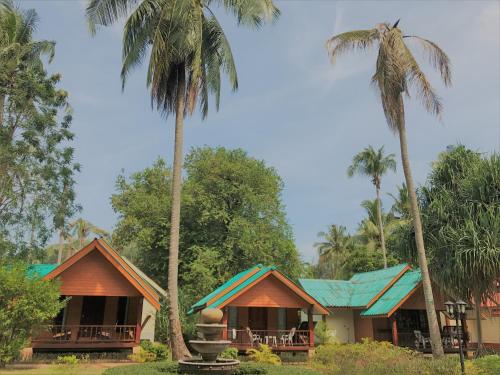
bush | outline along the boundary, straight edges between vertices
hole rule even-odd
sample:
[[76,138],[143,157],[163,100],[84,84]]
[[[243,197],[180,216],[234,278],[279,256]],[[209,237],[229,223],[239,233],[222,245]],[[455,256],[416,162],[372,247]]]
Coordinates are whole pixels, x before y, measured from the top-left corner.
[[322,321],[319,321],[316,326],[314,330],[314,334],[318,337],[320,343],[324,344],[328,344],[336,342],[336,339],[334,333],[329,329],[328,328],[326,323]]
[[485,374],[492,375],[500,374],[500,355],[488,355],[477,359],[473,361],[474,366],[481,371],[483,371]]
[[178,367],[177,363],[169,361],[159,362],[146,363],[137,365],[125,366],[121,366],[113,368],[108,369],[102,373],[105,375],[171,375],[178,374]]
[[151,353],[155,355],[155,360],[166,360],[170,359],[170,350],[167,345],[160,343],[156,342],[152,342],[149,340],[142,340],[140,344],[142,349],[143,349],[147,352]]
[[0,367],[16,358],[20,351],[27,343],[28,337],[38,334],[37,329],[42,325],[47,323],[56,316],[67,301],[59,301],[59,286],[57,282],[42,280],[34,275],[28,276],[27,267],[21,264],[6,264],[0,261]]
[[227,359],[237,359],[238,357],[238,349],[230,347],[227,347],[219,356],[220,358]]
[[145,350],[141,347],[139,347],[137,352],[132,354],[127,357],[134,362],[141,363],[147,362],[151,362],[156,360],[156,355],[153,353]]
[[266,369],[263,365],[259,364],[249,363],[241,363],[238,369],[236,370],[235,375],[262,375],[267,374],[267,370]]
[[79,363],[79,359],[75,356],[77,355],[65,355],[63,356],[58,356],[57,359],[57,363],[60,364],[65,365],[69,365],[73,366],[78,364]]
[[[426,359],[418,352],[395,346],[387,342],[381,342],[366,340],[361,343],[351,344],[332,344],[322,345],[318,347],[312,361],[314,367],[329,375],[359,375],[387,375],[389,368],[391,374],[418,375],[459,375],[461,371],[458,356],[446,356],[441,359]],[[468,375],[480,375],[484,374],[470,361],[466,362],[466,371]]]
[[276,365],[280,365],[281,361],[280,357],[272,352],[268,345],[260,344],[259,343],[259,347],[256,349],[253,348],[246,351],[249,360],[255,362],[260,363],[264,363]]

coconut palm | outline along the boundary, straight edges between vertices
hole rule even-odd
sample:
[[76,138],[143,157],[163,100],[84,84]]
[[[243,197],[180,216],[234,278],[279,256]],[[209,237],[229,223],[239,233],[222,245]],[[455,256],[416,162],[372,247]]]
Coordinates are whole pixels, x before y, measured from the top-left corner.
[[14,83],[17,74],[35,64],[42,64],[41,57],[46,56],[51,61],[54,56],[55,50],[55,42],[45,40],[37,41],[32,39],[33,33],[36,29],[39,19],[36,11],[32,9],[26,10],[19,9],[14,6],[12,0],[0,0],[0,126],[3,125],[4,111],[5,101],[8,91]]
[[442,103],[421,69],[406,42],[411,39],[418,41],[428,55],[431,65],[438,70],[445,85],[451,85],[451,74],[449,58],[439,46],[432,41],[413,35],[404,35],[398,26],[399,20],[393,25],[384,22],[371,29],[351,31],[336,35],[327,41],[327,48],[333,64],[341,54],[355,50],[365,50],[376,44],[378,45],[378,56],[372,81],[380,94],[383,110],[390,129],[399,135],[402,163],[409,195],[419,263],[422,274],[422,280],[430,332],[431,343],[434,356],[439,357],[444,355],[437,318],[424,245],[421,220],[413,179],[410,166],[406,133],[405,117],[403,96],[409,93],[410,87],[414,90],[428,112],[439,117],[442,111]]
[[380,194],[381,182],[382,176],[390,170],[395,171],[396,167],[395,154],[384,155],[384,148],[383,146],[376,151],[372,146],[368,146],[362,151],[354,156],[353,160],[347,171],[348,176],[352,177],[357,174],[371,177],[373,185],[375,186],[377,207],[376,214],[376,221],[380,238],[380,244],[383,254],[384,268],[387,268],[387,260],[385,240],[382,219]]
[[319,259],[318,265],[321,271],[321,276],[326,278],[337,279],[342,278],[342,265],[348,250],[352,242],[350,237],[345,227],[332,224],[329,227],[327,232],[319,232],[318,236],[323,240],[315,243],[314,246],[318,251]]
[[391,213],[401,219],[410,219],[411,215],[411,209],[409,199],[408,192],[405,182],[401,186],[397,186],[397,193],[396,195],[389,193],[388,195],[394,200],[393,204],[391,208]]
[[180,1],[158,0],[90,0],[87,9],[87,17],[93,33],[99,25],[107,26],[129,15],[124,27],[123,44],[123,62],[121,74],[123,86],[130,71],[139,65],[149,56],[147,83],[151,90],[152,104],[164,115],[175,113],[175,140],[172,181],[171,206],[171,221],[168,270],[169,320],[171,332],[171,344],[174,359],[190,356],[183,339],[179,315],[178,292],[178,265],[181,177],[184,118],[186,114],[192,114],[198,100],[203,118],[207,117],[209,92],[214,95],[216,107],[219,107],[221,84],[221,72],[228,76],[231,88],[236,91],[238,84],[236,70],[230,46],[223,30],[211,8],[219,6],[235,16],[239,24],[258,28],[263,22],[278,17],[279,11],[270,0],[255,0],[251,1],[233,0],[186,0]]
[[68,240],[72,243],[76,241],[78,247],[77,250],[80,250],[86,243],[88,238],[92,233],[96,235],[103,236],[109,236],[109,233],[105,230],[96,226],[90,222],[83,219],[84,218],[80,218],[69,224],[70,235],[62,231],[62,236]]

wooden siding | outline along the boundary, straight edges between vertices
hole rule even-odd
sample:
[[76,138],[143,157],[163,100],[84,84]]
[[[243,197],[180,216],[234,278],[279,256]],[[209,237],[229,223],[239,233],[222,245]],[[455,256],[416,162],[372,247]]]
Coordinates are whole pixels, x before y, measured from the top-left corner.
[[75,296],[79,295],[92,296],[140,296],[139,291],[132,286],[116,269],[115,267],[108,262],[100,252],[96,251],[91,251],[71,267],[62,272],[60,276],[61,282],[61,294]]
[[228,306],[253,307],[275,307],[298,308],[308,308],[309,304],[291,290],[283,286],[283,283],[277,279],[274,275],[270,275],[229,303]]
[[[422,285],[420,285],[410,297],[399,307],[400,309],[421,310],[426,310],[425,302]],[[445,309],[444,303],[445,301],[443,294],[437,286],[434,283],[432,287],[435,305],[436,310],[440,310],[444,311]]]
[[354,310],[354,318],[355,334],[355,338],[356,342],[360,342],[362,338],[373,338],[373,330],[372,319],[361,318],[360,314],[361,310]]

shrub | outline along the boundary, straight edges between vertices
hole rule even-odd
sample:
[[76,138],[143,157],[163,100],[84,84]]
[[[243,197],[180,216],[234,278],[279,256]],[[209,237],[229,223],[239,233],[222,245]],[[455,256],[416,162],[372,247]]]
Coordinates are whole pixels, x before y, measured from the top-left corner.
[[121,366],[108,369],[104,371],[103,375],[174,375],[178,374],[178,367],[177,363],[169,361],[163,362],[157,362],[145,363],[137,365],[125,366]]
[[69,365],[73,366],[78,364],[79,363],[79,359],[75,356],[77,355],[65,355],[61,356],[58,356],[56,362],[59,364],[65,365]]
[[141,347],[139,347],[137,352],[132,354],[127,357],[134,362],[141,363],[147,362],[151,362],[156,360],[156,355],[153,353],[145,350]]
[[264,363],[276,365],[280,365],[281,361],[280,357],[272,352],[268,345],[260,344],[258,348],[256,349],[253,348],[246,351],[249,360],[255,362],[260,363]]
[[238,369],[236,370],[234,375],[262,375],[267,374],[267,370],[266,369],[263,365],[259,364],[249,363],[241,363]]
[[485,374],[492,375],[500,374],[500,355],[488,355],[477,359],[473,361],[474,366],[481,371],[483,371]]
[[314,334],[318,337],[320,343],[325,344],[333,343],[336,342],[334,333],[329,329],[328,328],[326,323],[322,321],[319,321],[316,326],[314,330]]
[[170,351],[167,345],[160,343],[156,342],[152,342],[149,340],[142,340],[140,345],[144,350],[155,355],[155,360],[166,360],[170,359]]
[[227,347],[219,356],[220,358],[229,359],[237,359],[238,357],[238,349],[230,347]]
[[59,301],[59,287],[56,281],[44,281],[32,274],[28,277],[27,266],[20,264],[6,264],[0,261],[0,367],[16,358],[20,351],[27,342],[28,336],[37,335],[37,329],[55,317],[67,301]]

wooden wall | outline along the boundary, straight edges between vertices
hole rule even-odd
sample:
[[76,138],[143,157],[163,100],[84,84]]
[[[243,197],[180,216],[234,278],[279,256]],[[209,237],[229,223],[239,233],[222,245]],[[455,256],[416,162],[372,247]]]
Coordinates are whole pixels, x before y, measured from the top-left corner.
[[354,315],[355,337],[355,341],[360,342],[362,338],[374,338],[373,327],[373,323],[371,318],[361,318],[360,314],[362,310],[354,310]]
[[301,308],[307,309],[309,307],[308,303],[292,291],[274,276],[270,275],[234,300],[229,303],[230,306],[249,307],[270,307]]
[[141,294],[118,272],[99,252],[94,250],[81,259],[72,266],[66,270],[60,275],[61,285],[61,295],[82,296],[138,296]]

